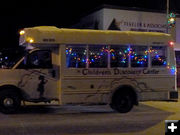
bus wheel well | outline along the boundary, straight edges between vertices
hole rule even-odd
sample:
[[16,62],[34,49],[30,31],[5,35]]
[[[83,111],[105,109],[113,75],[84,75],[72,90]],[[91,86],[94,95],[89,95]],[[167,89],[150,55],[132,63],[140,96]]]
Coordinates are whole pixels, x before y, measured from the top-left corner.
[[134,105],[138,105],[138,100],[137,93],[136,93],[134,88],[131,86],[127,85],[123,85],[123,86],[118,87],[113,94],[112,97],[111,103],[113,104],[113,101],[117,95],[123,94],[127,94],[131,96],[132,100]]
[[21,90],[22,89],[20,89],[17,87],[13,85],[2,85],[4,86],[0,86],[0,91],[8,90],[10,93],[11,91],[17,93],[19,95],[20,99],[23,99],[23,94]]

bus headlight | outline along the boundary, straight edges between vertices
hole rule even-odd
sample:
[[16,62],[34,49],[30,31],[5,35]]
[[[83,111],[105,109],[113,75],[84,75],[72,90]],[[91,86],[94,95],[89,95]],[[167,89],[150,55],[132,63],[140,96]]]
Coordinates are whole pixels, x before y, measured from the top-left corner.
[[32,43],[35,41],[32,39],[30,39],[29,42]]
[[25,33],[24,29],[23,31],[22,29],[20,32],[20,35],[24,35]]
[[32,43],[34,42],[34,39],[30,37],[28,39],[27,37],[27,42]]

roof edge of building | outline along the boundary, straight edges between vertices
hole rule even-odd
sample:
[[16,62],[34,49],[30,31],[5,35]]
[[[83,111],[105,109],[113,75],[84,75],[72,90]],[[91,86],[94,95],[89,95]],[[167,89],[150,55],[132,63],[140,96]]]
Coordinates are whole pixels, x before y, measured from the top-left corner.
[[107,4],[103,4],[93,9],[91,12],[92,13],[99,10],[104,9],[102,8],[115,9],[125,10],[138,11],[150,12],[161,13],[166,13],[166,10],[162,10],[148,9],[144,8],[132,7],[126,7],[114,5]]
[[[159,13],[166,14],[167,11],[165,10],[161,10],[149,9],[145,8],[133,7],[128,7],[113,5],[107,4],[103,4],[95,8],[90,11],[85,15],[82,16],[85,16],[92,13],[102,9],[104,8],[111,9],[128,10],[135,11],[137,11],[150,12]],[[177,15],[175,16],[180,17],[180,14],[178,13],[175,14]]]

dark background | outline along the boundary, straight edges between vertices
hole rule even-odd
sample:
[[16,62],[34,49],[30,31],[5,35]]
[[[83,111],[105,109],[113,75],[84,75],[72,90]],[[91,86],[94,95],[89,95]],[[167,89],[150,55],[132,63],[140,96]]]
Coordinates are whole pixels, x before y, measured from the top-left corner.
[[[39,0],[29,0],[19,1],[16,0],[12,1],[6,1],[2,4],[0,4],[0,27],[1,25],[0,34],[0,49],[4,48],[8,48],[17,47],[18,45],[19,31],[25,27],[42,26],[40,25],[56,26],[60,28],[67,28],[78,22],[81,17],[86,15],[92,11],[97,7],[103,4],[108,4],[123,7],[132,7],[146,9],[156,10],[166,12],[166,0],[82,0],[51,0],[47,1]],[[173,11],[180,14],[180,0],[170,0],[170,11]]]

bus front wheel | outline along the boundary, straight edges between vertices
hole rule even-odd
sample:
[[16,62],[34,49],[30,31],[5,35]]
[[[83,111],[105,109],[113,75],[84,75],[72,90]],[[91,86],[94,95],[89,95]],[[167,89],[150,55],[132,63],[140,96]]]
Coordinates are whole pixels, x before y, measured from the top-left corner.
[[113,97],[113,101],[111,105],[111,108],[121,113],[126,113],[130,111],[133,107],[133,100],[131,95],[127,93],[119,93]]
[[4,91],[0,91],[0,111],[3,113],[8,114],[15,113],[19,108],[21,104],[20,96],[15,92],[10,90],[2,90]]

